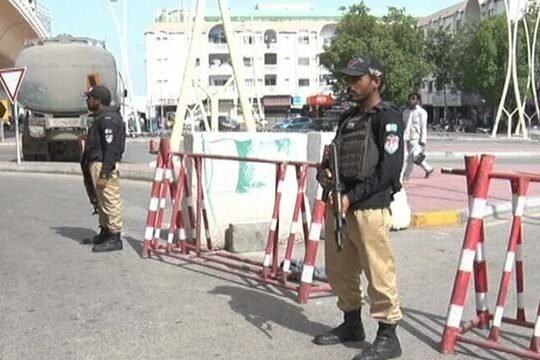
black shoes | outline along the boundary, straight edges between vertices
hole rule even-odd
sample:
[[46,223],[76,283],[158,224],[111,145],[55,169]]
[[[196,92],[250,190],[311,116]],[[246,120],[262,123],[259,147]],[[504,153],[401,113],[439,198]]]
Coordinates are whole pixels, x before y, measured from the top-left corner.
[[122,239],[121,241],[120,233],[110,233],[105,239],[102,243],[93,246],[92,248],[92,252],[96,252],[96,253],[122,250],[123,248]]
[[434,173],[435,169],[433,168],[431,169],[427,171],[426,171],[425,175],[425,179],[427,179]]
[[360,309],[348,312],[344,312],[344,321],[342,324],[326,333],[315,336],[313,342],[318,345],[333,345],[344,342],[351,341],[363,341],[365,338],[365,334],[361,318]]
[[85,245],[89,245],[91,244],[95,245],[103,243],[109,235],[109,230],[106,228],[101,227],[100,233],[90,238],[87,238],[83,239],[81,243]]
[[402,350],[396,334],[396,324],[388,324],[379,322],[379,327],[375,341],[361,353],[355,356],[352,360],[381,360],[394,359],[400,357],[402,354]]

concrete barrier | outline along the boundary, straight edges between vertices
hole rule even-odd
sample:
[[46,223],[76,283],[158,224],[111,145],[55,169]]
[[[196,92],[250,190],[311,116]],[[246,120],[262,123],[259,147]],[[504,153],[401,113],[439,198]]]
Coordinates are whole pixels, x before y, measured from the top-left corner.
[[[222,247],[226,229],[231,225],[261,223],[268,223],[267,230],[271,222],[275,191],[275,173],[276,169],[274,165],[220,160],[205,160],[204,171],[204,190],[212,238]],[[184,151],[197,153],[243,157],[250,157],[279,160],[319,162],[323,146],[332,139],[333,133],[237,133],[195,133],[187,136],[184,142]],[[288,167],[281,202],[279,239],[285,239],[289,233],[291,220],[297,189],[297,185],[294,167]],[[310,170],[306,194],[312,205],[316,190],[315,172]],[[310,214],[311,205],[307,212]],[[297,229],[299,234],[302,229]]]

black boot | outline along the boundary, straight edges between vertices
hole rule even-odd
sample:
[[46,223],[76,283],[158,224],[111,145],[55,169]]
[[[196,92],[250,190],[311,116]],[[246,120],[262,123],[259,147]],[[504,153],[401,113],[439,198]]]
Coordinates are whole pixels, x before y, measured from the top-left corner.
[[381,360],[394,359],[400,357],[402,354],[401,346],[396,334],[396,324],[388,324],[380,322],[376,338],[372,345],[367,348],[361,353],[355,356],[352,360]]
[[360,310],[354,310],[349,312],[344,312],[344,321],[342,324],[326,333],[315,336],[313,342],[318,345],[334,345],[342,342],[353,341],[363,341],[365,338],[364,328],[361,319],[361,314]]
[[95,252],[107,252],[111,251],[122,250],[123,248],[122,239],[121,241],[120,233],[110,233],[107,237],[103,243],[95,245],[92,247],[92,251]]
[[100,232],[100,233],[90,238],[86,238],[82,240],[82,244],[87,245],[91,244],[95,245],[103,243],[106,239],[109,234],[109,230],[107,228],[101,227]]

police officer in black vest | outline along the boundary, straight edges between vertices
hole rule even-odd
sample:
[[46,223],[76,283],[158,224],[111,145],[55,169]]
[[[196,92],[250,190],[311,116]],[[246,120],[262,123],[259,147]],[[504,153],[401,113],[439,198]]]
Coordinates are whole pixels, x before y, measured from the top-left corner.
[[[390,204],[393,196],[401,187],[399,179],[404,157],[403,136],[404,127],[399,109],[389,103],[382,102],[380,94],[384,80],[384,70],[377,59],[367,56],[360,56],[352,59],[338,74],[346,78],[349,98],[357,104],[342,114],[334,141],[338,147],[339,173],[342,184],[341,204],[345,219],[343,247],[340,251],[335,244],[334,206],[327,206],[325,253],[329,282],[338,298],[338,308],[344,312],[344,322],[328,332],[317,336],[312,340],[319,345],[329,345],[349,341],[363,341],[365,337],[361,316],[364,297],[362,293],[361,273],[367,278],[367,294],[370,300],[370,314],[378,323],[378,331],[374,342],[361,353],[355,356],[353,360],[380,360],[401,357],[402,350],[395,329],[402,315],[397,291],[395,261],[389,238],[391,223]],[[331,189],[333,175],[324,160],[317,179],[325,189]]]
[[94,119],[89,130],[85,151],[83,155],[83,161],[88,164],[97,196],[100,233],[93,238],[84,240],[83,243],[89,243],[94,244],[92,252],[103,252],[123,249],[121,234],[123,222],[122,215],[122,206],[120,194],[119,163],[125,148],[125,126],[117,107],[111,107],[111,94],[108,88],[100,84],[91,88],[85,93],[88,109],[93,112]]

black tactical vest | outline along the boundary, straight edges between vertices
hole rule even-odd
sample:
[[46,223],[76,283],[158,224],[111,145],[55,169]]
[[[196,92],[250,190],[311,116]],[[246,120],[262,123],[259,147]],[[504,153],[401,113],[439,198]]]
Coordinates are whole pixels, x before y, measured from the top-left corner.
[[372,119],[375,113],[354,112],[342,122],[338,131],[337,141],[339,152],[339,169],[342,180],[362,180],[369,176],[374,172],[379,160],[379,150],[374,138],[372,127]]

